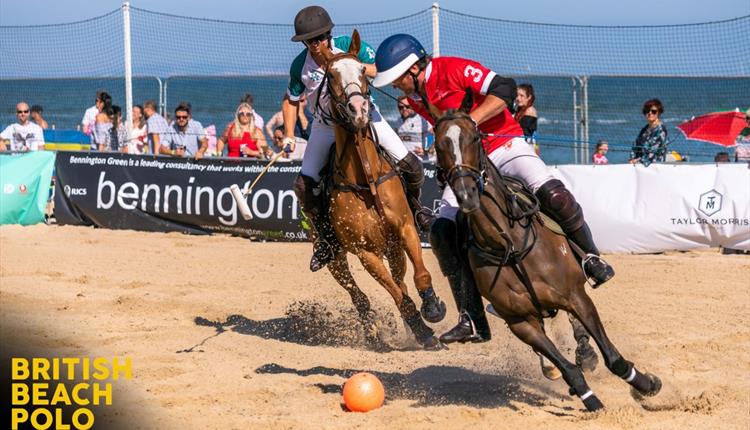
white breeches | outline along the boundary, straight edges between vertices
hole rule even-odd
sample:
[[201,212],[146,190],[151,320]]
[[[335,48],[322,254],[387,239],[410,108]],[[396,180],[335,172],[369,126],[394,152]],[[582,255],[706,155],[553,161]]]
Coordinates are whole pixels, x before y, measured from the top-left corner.
[[[318,182],[321,177],[320,172],[326,163],[330,148],[335,142],[335,135],[334,126],[324,124],[316,119],[314,121],[303,159],[301,169],[301,174],[309,177]],[[397,161],[401,160],[407,155],[408,151],[398,135],[382,117],[376,107],[372,108],[372,124],[376,134],[379,145]]]
[[[495,150],[487,156],[502,175],[519,179],[535,193],[543,184],[555,178],[547,166],[535,152],[533,146],[529,144],[521,137],[512,139],[510,143]],[[457,200],[450,187],[446,186],[443,192],[437,216],[443,218],[454,220],[459,209]]]

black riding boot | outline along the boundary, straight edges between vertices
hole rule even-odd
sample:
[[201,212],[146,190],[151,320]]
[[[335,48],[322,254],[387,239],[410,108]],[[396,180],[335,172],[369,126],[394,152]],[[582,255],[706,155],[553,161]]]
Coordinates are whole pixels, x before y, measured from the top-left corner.
[[599,252],[594,242],[589,228],[585,221],[582,210],[572,194],[567,190],[561,181],[555,179],[546,182],[536,191],[536,195],[539,200],[541,209],[558,223],[569,239],[582,250],[585,255],[578,261],[582,263],[585,276],[593,280],[593,288],[597,287],[610,279],[614,276],[614,269],[599,256]]
[[431,228],[430,240],[433,252],[437,259],[442,272],[447,278],[459,312],[459,321],[457,325],[440,337],[442,343],[462,342],[484,342],[490,340],[491,334],[487,320],[482,305],[482,301],[473,279],[470,268],[459,257],[459,250],[456,242],[456,222],[443,218],[437,218]]
[[422,205],[420,199],[422,186],[425,180],[423,167],[421,162],[414,153],[409,152],[406,157],[397,163],[399,169],[405,182],[405,189],[408,203],[414,215],[417,228],[421,231],[426,232],[430,231],[430,226],[434,220],[434,216],[432,211]]
[[319,184],[309,177],[300,174],[295,181],[294,189],[301,207],[305,215],[311,222],[311,227],[315,230],[313,246],[313,253],[310,263],[310,271],[315,272],[323,268],[333,259],[335,250],[337,249],[338,243],[335,234],[328,218],[327,209],[324,205],[323,198],[318,196],[319,192]]

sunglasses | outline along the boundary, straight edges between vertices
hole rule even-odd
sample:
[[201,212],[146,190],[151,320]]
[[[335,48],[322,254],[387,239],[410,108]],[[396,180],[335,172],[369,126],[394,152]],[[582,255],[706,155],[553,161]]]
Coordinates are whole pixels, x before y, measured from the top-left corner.
[[251,116],[252,114],[252,112],[240,112],[236,115],[241,116]]
[[305,43],[309,45],[315,42],[321,42],[328,39],[330,34],[326,33],[325,33],[310,39],[305,40]]
[[650,114],[654,114],[654,115],[658,114],[658,109],[651,109],[647,111],[644,111],[644,115]]
[[189,118],[189,116],[176,115],[175,118],[179,120],[185,120]]
[[28,114],[29,112],[29,110],[17,110],[17,114]]
[[410,106],[406,105],[399,105],[398,108],[398,110],[401,110],[410,109]]

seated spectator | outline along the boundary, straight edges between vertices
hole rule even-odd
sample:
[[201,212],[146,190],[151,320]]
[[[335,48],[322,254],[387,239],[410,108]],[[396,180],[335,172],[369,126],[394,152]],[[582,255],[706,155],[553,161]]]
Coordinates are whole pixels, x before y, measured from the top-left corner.
[[268,146],[261,128],[255,126],[255,119],[251,105],[243,102],[237,108],[234,120],[228,124],[223,133],[217,140],[217,152],[222,155],[226,144],[228,157],[246,157],[262,159],[265,155],[265,150]]
[[147,126],[145,120],[143,107],[139,105],[134,105],[131,114],[133,123],[131,132],[125,145],[121,145],[121,152],[133,154],[143,154],[145,150],[145,145],[148,138]]
[[714,162],[719,163],[726,163],[731,161],[728,152],[719,152],[715,155],[714,160]]
[[49,127],[48,122],[42,117],[43,110],[42,106],[38,105],[33,105],[30,110],[31,116],[31,120],[38,125],[43,129],[48,129]]
[[424,158],[425,153],[424,146],[424,138],[429,128],[425,120],[415,112],[409,103],[407,96],[402,95],[397,98],[397,105],[400,116],[401,122],[397,130],[397,134],[401,139],[407,149],[415,154],[420,158]]
[[92,150],[104,151],[108,151],[111,146],[110,140],[111,136],[110,132],[113,125],[112,119],[114,115],[111,97],[106,93],[102,93],[101,97],[102,105],[100,112],[96,115],[92,136]]
[[174,112],[175,118],[174,123],[161,140],[160,151],[161,154],[169,154],[180,157],[193,157],[197,160],[203,158],[208,145],[207,137],[204,129],[201,123],[192,119],[192,110],[189,103],[181,103],[176,107]]
[[655,98],[646,101],[643,106],[642,113],[646,117],[647,123],[641,130],[632,149],[629,162],[632,164],[641,163],[645,166],[649,166],[653,162],[664,162],[666,156],[667,134],[667,127],[661,122],[660,117],[664,113],[664,108],[660,100]]
[[103,91],[97,91],[95,101],[95,105],[91,107],[86,110],[83,118],[81,124],[83,133],[90,136],[92,135],[94,126],[96,121],[96,117],[100,111],[103,105],[103,101],[101,99],[102,95],[107,93]]
[[[147,119],[146,123],[147,129],[147,144],[143,151],[158,155],[162,153],[161,142],[163,135],[169,131],[169,126],[165,118],[158,114],[156,102],[153,100],[147,100],[143,106],[143,111]],[[167,147],[164,153],[167,154],[171,154],[171,150]]]
[[532,84],[520,84],[517,88],[517,95],[515,101],[515,107],[516,111],[514,117],[521,127],[527,142],[532,144],[537,155],[540,155],[540,149],[536,142],[535,137],[538,119],[538,112],[534,106],[535,98],[534,90]]
[[742,129],[738,136],[736,137],[735,162],[750,162],[750,108],[745,112],[746,127]]
[[[300,96],[299,103],[298,115],[295,126],[295,135],[305,139],[309,139],[309,130],[311,125],[311,121],[308,117],[309,111],[306,110],[307,103],[306,96],[304,94]],[[268,135],[272,137],[276,128],[283,125],[283,111],[277,111],[266,124],[265,128]]]
[[252,94],[246,92],[239,103],[244,103],[248,104],[253,112],[254,122],[255,126],[259,128],[262,132],[264,125],[264,120],[261,115],[258,114],[254,109],[254,100]]
[[595,152],[592,157],[593,164],[601,165],[608,164],[608,160],[606,156],[608,149],[608,141],[604,140],[601,140],[596,143]]
[[29,120],[30,116],[30,112],[29,105],[25,102],[21,102],[16,105],[17,122],[6,127],[0,134],[0,151],[27,151],[44,150],[45,143],[42,128]]
[[284,151],[283,142],[285,134],[284,125],[277,127],[272,135],[273,144],[273,148],[266,148],[266,155],[269,159],[280,152],[284,152],[278,161],[295,161],[302,160],[306,148],[307,142],[305,139],[295,136],[296,142],[294,151]]

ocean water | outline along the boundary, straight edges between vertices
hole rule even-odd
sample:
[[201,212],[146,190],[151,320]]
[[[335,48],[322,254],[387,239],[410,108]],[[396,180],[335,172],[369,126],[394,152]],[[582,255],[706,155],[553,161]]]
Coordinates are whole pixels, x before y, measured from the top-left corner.
[[[662,119],[669,129],[670,148],[688,156],[690,161],[712,161],[716,152],[733,150],[706,143],[685,140],[675,125],[695,116],[708,112],[738,109],[744,112],[750,105],[750,78],[694,78],[608,77],[593,76],[588,81],[589,128],[590,154],[599,139],[609,140],[609,162],[626,162],[632,143],[645,122],[641,109],[644,101],[657,96],[666,107]],[[246,93],[252,93],[256,111],[267,120],[278,110],[286,88],[287,76],[267,76],[175,77],[158,79],[154,77],[138,77],[133,79],[133,101],[138,105],[149,99],[160,100],[160,94],[167,94],[163,100],[170,115],[179,101],[189,101],[193,107],[193,116],[205,126],[215,124],[220,132],[231,119],[241,97]],[[26,79],[0,80],[0,126],[4,127],[15,121],[15,104],[20,100],[43,106],[45,118],[58,129],[74,129],[79,125],[85,110],[93,105],[96,91],[105,90],[111,94],[115,103],[124,107],[124,79],[100,78],[73,79]],[[543,157],[548,164],[568,164],[576,162],[575,147],[585,143],[574,140],[574,97],[580,105],[582,94],[580,84],[570,77],[528,76],[514,76],[518,83],[530,83],[535,87],[537,109],[539,113],[538,139]],[[375,91],[373,95],[385,118],[395,127],[398,122],[396,102]],[[396,90],[388,89],[389,94],[396,95]]]

